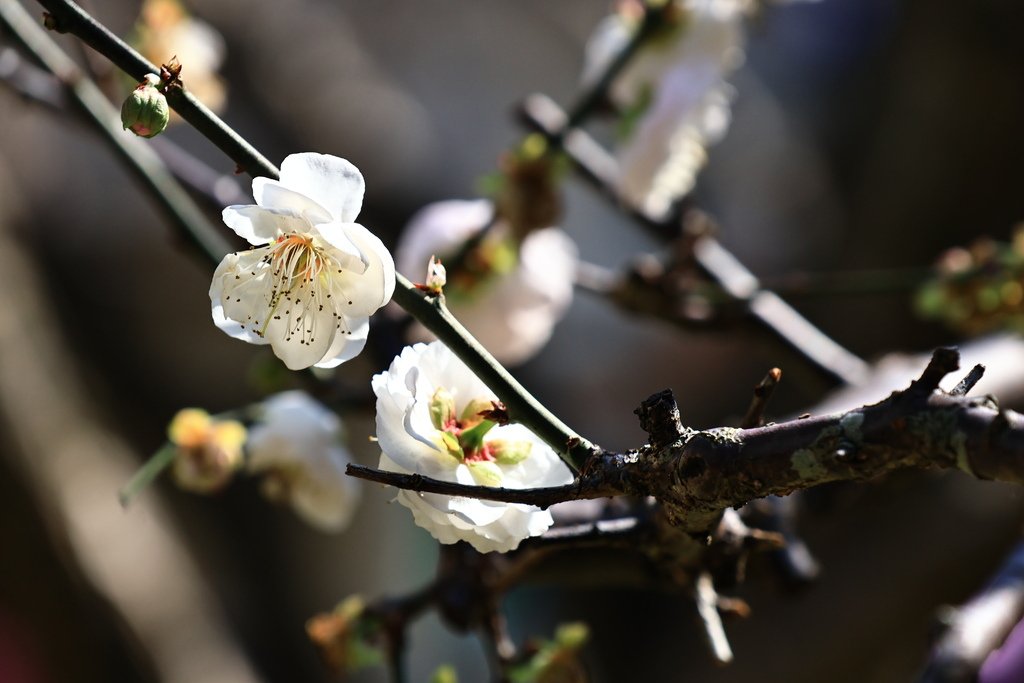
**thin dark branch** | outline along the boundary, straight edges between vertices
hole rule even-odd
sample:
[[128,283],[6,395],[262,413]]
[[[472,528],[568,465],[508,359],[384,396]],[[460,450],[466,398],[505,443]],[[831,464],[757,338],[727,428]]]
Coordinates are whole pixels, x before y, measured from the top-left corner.
[[487,351],[449,311],[444,304],[443,297],[426,297],[402,276],[398,273],[394,301],[413,316],[459,356],[475,374],[493,390],[506,406],[513,421],[521,423],[538,435],[566,460],[569,466],[577,470],[599,449],[566,425],[538,401],[499,363]]
[[[167,137],[158,137],[148,141],[178,181],[202,196],[219,209],[225,205],[247,203],[249,199],[240,187],[235,176],[219,172]],[[0,53],[0,81],[28,100],[46,106],[56,112],[65,112],[72,103],[65,92],[65,84],[49,72],[38,67],[25,59],[12,48],[4,48]]]
[[[758,322],[831,377],[847,384],[859,384],[866,378],[868,367],[866,363],[823,333],[774,293],[762,289],[757,278],[715,239],[705,234],[693,243],[693,256],[701,268],[730,295],[747,302],[749,312]],[[616,161],[585,132],[578,128],[568,129],[569,119],[551,99],[536,93],[525,99],[520,110],[521,117],[527,126],[545,135],[552,144],[562,144],[580,176],[596,187],[600,193],[621,208],[639,224],[662,240],[679,238],[679,218],[673,217],[669,222],[655,219],[632,207],[623,207],[623,202],[614,189],[618,173]]]
[[[74,35],[133,77],[137,81],[141,81],[148,73],[159,74],[159,65],[152,64],[71,0],[38,0],[49,13],[48,23],[54,30]],[[277,178],[278,169],[252,146],[184,88],[169,88],[167,94],[168,103],[183,118],[218,147],[244,171],[253,177],[260,176]]]
[[764,412],[771,397],[782,376],[782,371],[778,368],[772,368],[754,389],[754,396],[746,413],[740,424],[741,428],[747,429],[759,426],[763,423]]
[[959,353],[956,348],[944,347],[935,350],[928,364],[918,380],[914,381],[909,391],[927,394],[937,389],[942,379],[947,375],[959,369]]
[[107,140],[146,186],[182,236],[192,245],[215,262],[231,249],[228,242],[215,230],[205,214],[170,174],[151,149],[116,125],[118,114],[92,81],[88,80],[77,66],[61,49],[17,1],[1,0],[0,5],[0,20],[28,51],[52,73],[57,75],[67,95],[86,118]]
[[526,489],[514,489],[497,487],[465,485],[454,482],[435,479],[417,474],[403,474],[378,470],[360,465],[348,464],[346,471],[348,475],[362,479],[413,491],[475,498],[502,502],[528,504],[543,508],[569,500],[589,499],[610,496],[618,492],[614,489],[597,483],[592,479],[578,479],[572,483],[563,486]]

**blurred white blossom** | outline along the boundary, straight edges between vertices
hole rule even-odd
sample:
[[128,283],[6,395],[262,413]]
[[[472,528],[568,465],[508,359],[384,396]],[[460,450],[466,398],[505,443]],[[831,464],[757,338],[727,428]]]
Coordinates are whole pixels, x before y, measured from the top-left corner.
[[287,503],[308,523],[325,531],[341,531],[349,524],[360,497],[358,483],[344,472],[350,460],[347,451],[341,446],[342,430],[339,417],[302,391],[289,391],[269,397],[262,403],[263,418],[249,430],[247,470],[264,476],[262,490],[269,499]]
[[356,356],[366,343],[369,316],[391,299],[395,285],[394,259],[378,238],[354,220],[362,205],[364,182],[359,170],[345,159],[327,155],[304,153],[291,155],[282,163],[280,181],[261,177],[252,180],[256,205],[232,205],[223,211],[223,222],[257,248],[227,255],[216,269],[210,291],[214,321],[227,335],[255,344],[270,344],[275,354],[292,370],[312,366],[330,368]]
[[[609,97],[632,121],[617,152],[620,167],[619,192],[627,201],[654,216],[664,216],[675,201],[692,190],[697,174],[706,161],[705,147],[718,141],[729,127],[732,90],[724,79],[742,63],[744,39],[742,21],[753,5],[749,0],[680,0],[676,14],[669,14],[670,25],[645,43],[611,84]],[[587,45],[583,83],[592,84],[625,46],[639,26],[639,17],[625,10],[604,19]]]
[[[376,375],[372,383],[377,399],[377,436],[382,453],[379,467],[384,470],[417,474],[464,484],[516,488],[548,487],[569,483],[573,475],[549,446],[520,424],[497,425],[479,414],[493,407],[496,396],[441,342],[406,347],[387,372]],[[404,491],[399,491],[398,500],[412,511],[416,523],[430,532],[439,542],[449,544],[463,539],[482,552],[506,552],[517,547],[523,539],[544,533],[553,523],[550,513],[531,506]]]
[[[577,253],[576,245],[561,229],[552,227],[532,231],[524,238],[517,251],[502,220],[496,223],[477,252],[473,277],[452,270],[450,260],[468,240],[488,225],[495,210],[489,200],[448,200],[431,204],[419,211],[407,225],[396,249],[398,268],[404,273],[419,274],[432,255],[438,255],[449,267],[445,292],[450,310],[499,361],[511,364],[523,362],[537,353],[549,339],[555,325],[565,313],[572,299]],[[410,333],[413,340],[428,340],[433,338],[425,328],[415,322]]]
[[189,90],[209,108],[218,112],[222,110],[226,100],[226,85],[218,73],[224,59],[225,45],[223,37],[210,25],[190,15],[178,0],[144,0],[132,43],[145,58],[158,65],[166,64],[175,56],[183,67],[182,78]]

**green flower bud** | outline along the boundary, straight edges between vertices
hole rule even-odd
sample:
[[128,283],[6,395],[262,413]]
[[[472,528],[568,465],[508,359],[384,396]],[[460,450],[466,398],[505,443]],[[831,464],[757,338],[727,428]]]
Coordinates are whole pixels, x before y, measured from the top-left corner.
[[450,456],[461,462],[464,458],[464,452],[457,438],[449,432],[440,432],[440,439],[443,450]]
[[455,402],[451,393],[443,387],[439,387],[435,392],[432,397],[429,404],[429,411],[432,423],[435,428],[443,431],[455,419]]
[[480,461],[471,461],[467,462],[471,476],[477,484],[483,486],[500,487],[502,482],[503,476],[501,470],[495,463],[482,460]]
[[584,645],[589,637],[589,630],[587,624],[580,622],[575,622],[560,625],[557,629],[555,635],[555,641],[560,647],[572,649],[577,649]]
[[455,669],[450,665],[443,665],[435,671],[430,680],[430,683],[458,683],[458,678]]
[[501,465],[514,465],[524,460],[529,456],[533,443],[526,441],[513,441],[493,440],[487,443],[491,449],[497,463]]
[[147,74],[143,82],[139,84],[123,103],[121,110],[121,118],[124,129],[129,129],[138,136],[150,138],[162,132],[168,124],[170,111],[166,98],[157,87],[160,82],[160,78],[154,74]]

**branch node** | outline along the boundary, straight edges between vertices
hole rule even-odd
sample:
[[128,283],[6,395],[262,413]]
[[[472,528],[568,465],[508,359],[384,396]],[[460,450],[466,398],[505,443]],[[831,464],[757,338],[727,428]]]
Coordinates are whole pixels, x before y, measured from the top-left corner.
[[657,448],[663,448],[677,441],[683,436],[684,432],[681,422],[679,409],[671,389],[666,389],[651,396],[644,400],[634,412],[639,418],[641,428],[648,433],[650,446]]
[[935,350],[927,366],[918,380],[911,385],[910,391],[930,394],[938,387],[940,382],[946,375],[959,369],[959,350],[954,347],[942,347]]

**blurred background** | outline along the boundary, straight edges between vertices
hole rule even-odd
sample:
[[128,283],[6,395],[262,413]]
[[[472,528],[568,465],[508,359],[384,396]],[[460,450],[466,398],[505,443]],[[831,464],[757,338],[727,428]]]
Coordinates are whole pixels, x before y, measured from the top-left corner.
[[[105,145],[71,114],[57,114],[0,86],[0,642],[0,681],[328,681],[302,625],[352,592],[371,597],[411,590],[432,576],[437,546],[382,489],[368,487],[353,527],[343,535],[323,534],[263,500],[253,482],[241,481],[214,497],[191,496],[162,479],[125,512],[116,491],[164,439],[167,420],[184,405],[223,411],[261,398],[268,352],[231,340],[209,323],[209,267],[176,242],[169,227]],[[1024,51],[1024,6],[1012,0],[824,0],[770,7],[749,26],[746,63],[730,80],[737,91],[731,128],[698,181],[696,203],[721,221],[721,241],[759,276],[930,265],[944,249],[986,234],[1004,240],[1024,214]],[[428,201],[476,196],[477,181],[522,134],[511,113],[525,94],[542,91],[566,106],[577,91],[584,42],[610,6],[601,0],[411,1],[284,0],[274,3],[204,0],[190,8],[225,37],[226,120],[276,164],[291,152],[312,150],[347,157],[363,171],[368,189],[360,220],[393,246],[405,221]],[[801,530],[824,567],[820,581],[798,594],[784,590],[760,562],[738,592],[755,610],[747,621],[727,624],[737,662],[722,670],[709,663],[690,606],[682,597],[622,587],[524,586],[506,601],[513,636],[548,635],[557,623],[582,619],[593,627],[585,657],[596,681],[906,681],[922,664],[937,607],[962,601],[981,586],[1019,535],[1024,499],[1019,488],[913,471],[868,486],[832,487],[809,495]],[[776,418],[809,410],[834,388],[778,342],[748,329],[700,334],[625,314],[599,299],[580,293],[543,353],[516,370],[525,384],[576,430],[608,448],[629,448],[646,439],[631,411],[650,393],[673,388],[686,424],[701,427],[732,423],[746,409],[751,387],[774,365],[785,373],[769,412]],[[867,359],[961,341],[940,326],[915,319],[908,289],[884,293],[794,295],[789,301],[840,343]],[[570,181],[564,226],[587,260],[613,269],[658,246],[583,185]],[[442,661],[455,664],[463,681],[485,680],[484,658],[474,638],[452,635],[431,615],[412,630],[411,680],[424,682]],[[372,410],[354,410],[344,416],[350,448],[360,463],[376,464]],[[140,5],[118,0],[91,0],[88,9],[122,36],[131,32]],[[358,393],[391,359],[383,349],[340,367],[338,380]],[[179,124],[165,135],[226,175],[234,166],[195,132]],[[62,40],[71,55],[89,58],[73,40]],[[354,680],[383,681],[381,671],[366,671]]]

